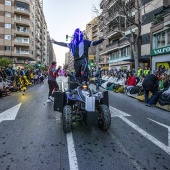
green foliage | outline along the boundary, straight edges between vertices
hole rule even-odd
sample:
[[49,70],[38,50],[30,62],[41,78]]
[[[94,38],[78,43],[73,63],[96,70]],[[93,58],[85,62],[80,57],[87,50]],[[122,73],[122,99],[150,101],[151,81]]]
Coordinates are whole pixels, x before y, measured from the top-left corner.
[[0,61],[0,66],[9,67],[7,66],[12,66],[12,62],[13,63],[11,59],[5,58],[1,58]]
[[45,66],[41,67],[41,70],[46,71],[48,70],[48,66]]
[[24,65],[24,69],[28,69],[33,70],[34,68],[35,67],[31,64],[27,64],[29,65]]

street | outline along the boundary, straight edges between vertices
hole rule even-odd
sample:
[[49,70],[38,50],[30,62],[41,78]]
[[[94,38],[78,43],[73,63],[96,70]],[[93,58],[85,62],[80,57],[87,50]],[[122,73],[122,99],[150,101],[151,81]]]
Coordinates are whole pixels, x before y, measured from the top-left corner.
[[8,96],[0,100],[0,170],[70,170],[131,170],[135,169],[140,170],[170,170],[170,112],[154,107],[147,107],[141,102],[124,94],[120,94],[109,91],[110,110],[112,115],[112,123],[110,129],[107,131],[102,131],[97,127],[93,127],[89,128],[80,122],[74,124],[72,132],[68,134],[64,134],[62,127],[62,120],[61,113],[53,111],[53,103],[47,103],[48,91],[47,80],[45,83],[32,86],[26,91],[26,95],[23,96],[21,92],[12,93],[11,96]]

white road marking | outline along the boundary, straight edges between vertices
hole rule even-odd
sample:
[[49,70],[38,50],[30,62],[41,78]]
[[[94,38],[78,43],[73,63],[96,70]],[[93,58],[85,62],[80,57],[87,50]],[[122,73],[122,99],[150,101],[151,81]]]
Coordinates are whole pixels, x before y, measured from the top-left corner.
[[5,120],[15,120],[17,114],[21,105],[21,103],[17,105],[1,113],[0,114],[0,123]]
[[114,115],[111,117],[119,117],[121,119],[130,126],[137,131],[146,138],[156,145],[164,151],[170,155],[170,146],[167,146],[145,131],[138,126],[133,123],[123,116],[124,115],[129,115],[127,114],[126,113],[114,108],[111,106],[109,107],[112,115]]
[[109,106],[110,111],[111,113],[111,117],[119,117],[132,116],[126,113],[111,106]]
[[67,144],[68,152],[69,162],[70,170],[78,170],[78,165],[76,153],[74,143],[72,132],[66,134],[67,140]]
[[168,145],[170,148],[170,126],[168,126],[164,124],[158,122],[149,118],[148,119],[150,120],[168,129]]

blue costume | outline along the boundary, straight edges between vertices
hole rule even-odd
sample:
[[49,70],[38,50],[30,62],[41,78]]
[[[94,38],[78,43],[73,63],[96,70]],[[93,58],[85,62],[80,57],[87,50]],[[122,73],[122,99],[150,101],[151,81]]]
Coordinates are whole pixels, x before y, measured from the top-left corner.
[[104,40],[103,38],[97,41],[91,41],[84,39],[83,38],[83,32],[78,28],[77,28],[74,33],[74,35],[72,41],[69,43],[60,42],[54,41],[54,45],[55,44],[66,47],[70,48],[71,51],[73,55],[74,59],[74,67],[76,74],[76,78],[80,80],[81,81],[87,81],[88,79],[88,49],[89,47],[97,45],[103,42]]

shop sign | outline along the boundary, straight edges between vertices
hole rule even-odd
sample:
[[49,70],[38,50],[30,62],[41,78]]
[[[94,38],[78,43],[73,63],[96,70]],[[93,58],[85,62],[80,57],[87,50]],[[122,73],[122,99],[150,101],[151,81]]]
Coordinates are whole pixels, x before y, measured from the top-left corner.
[[166,47],[159,48],[157,49],[151,50],[151,56],[163,54],[170,53],[170,46],[166,46]]

